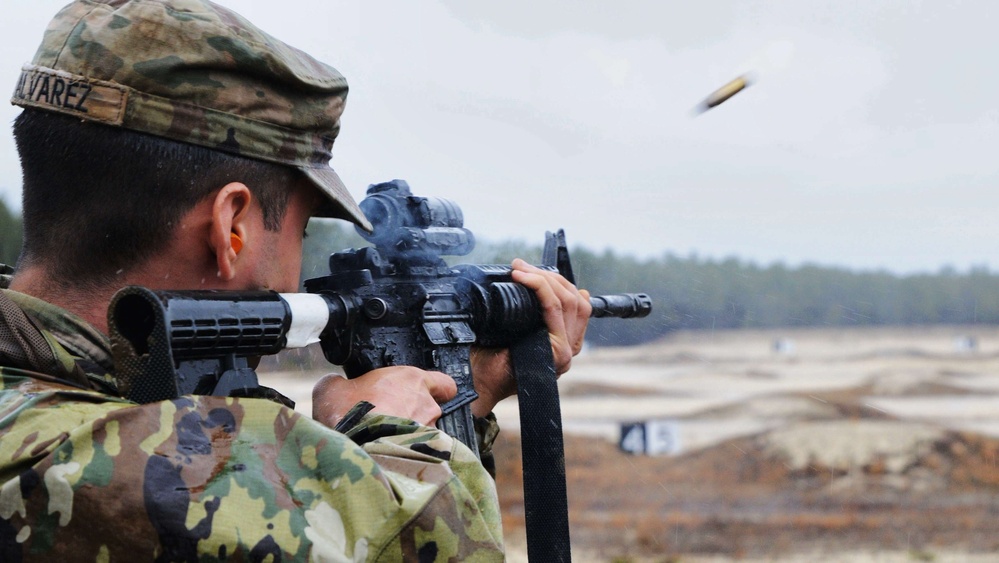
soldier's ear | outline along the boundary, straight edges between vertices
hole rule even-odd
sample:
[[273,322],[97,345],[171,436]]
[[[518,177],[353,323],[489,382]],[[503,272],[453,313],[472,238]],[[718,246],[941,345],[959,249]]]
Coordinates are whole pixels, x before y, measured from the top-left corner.
[[249,244],[250,231],[248,222],[250,205],[253,198],[249,189],[244,183],[232,182],[221,188],[214,198],[208,244],[216,258],[219,279],[230,281],[236,277],[239,255],[243,248]]

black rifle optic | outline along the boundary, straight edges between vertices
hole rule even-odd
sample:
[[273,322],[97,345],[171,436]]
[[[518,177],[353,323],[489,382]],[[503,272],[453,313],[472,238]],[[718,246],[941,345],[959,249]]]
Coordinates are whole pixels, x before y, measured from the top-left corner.
[[[368,196],[359,204],[374,227],[373,233],[358,232],[375,246],[334,253],[329,258],[330,275],[305,281],[306,293],[203,291],[156,291],[134,286],[119,291],[111,302],[108,319],[119,387],[125,397],[140,403],[172,399],[184,394],[245,395],[257,387],[256,375],[246,358],[276,353],[285,348],[304,346],[318,340],[328,361],[343,366],[347,377],[355,377],[379,367],[407,365],[448,373],[457,383],[458,395],[443,405],[439,427],[478,452],[469,403],[476,398],[469,355],[472,346],[505,347],[545,326],[534,291],[512,281],[509,265],[447,265],[441,256],[467,254],[475,247],[472,233],[464,228],[461,208],[445,199],[412,196],[407,182],[397,180],[368,187]],[[644,317],[651,312],[651,301],[645,293],[592,297],[593,317]],[[545,266],[574,281],[562,232],[547,235]]]

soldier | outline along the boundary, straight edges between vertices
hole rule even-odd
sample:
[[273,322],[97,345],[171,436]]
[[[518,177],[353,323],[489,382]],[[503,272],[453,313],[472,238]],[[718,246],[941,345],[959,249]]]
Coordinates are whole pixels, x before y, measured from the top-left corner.
[[[494,482],[470,450],[431,426],[456,387],[447,375],[404,367],[383,368],[351,380],[328,376],[316,386],[311,420],[268,398],[182,397],[174,401],[137,405],[120,397],[115,387],[105,319],[109,300],[118,288],[132,284],[158,289],[297,290],[303,232],[310,216],[338,217],[368,228],[365,218],[329,163],[348,87],[338,71],[273,38],[234,13],[204,0],[77,0],[60,11],[50,25],[32,63],[24,67],[11,101],[24,108],[13,127],[23,170],[24,247],[16,276],[0,296],[0,481],[0,560],[177,561],[238,560],[502,560],[502,531]],[[580,349],[590,311],[587,295],[560,277],[516,260],[513,279],[535,290],[544,308],[559,374]],[[486,453],[496,429],[489,413],[497,402],[515,392],[505,350],[477,351],[475,376],[480,398],[473,406]]]

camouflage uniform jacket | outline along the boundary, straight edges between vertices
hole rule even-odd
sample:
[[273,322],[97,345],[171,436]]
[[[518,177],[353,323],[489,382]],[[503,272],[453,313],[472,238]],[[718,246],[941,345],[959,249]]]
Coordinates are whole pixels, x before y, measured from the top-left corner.
[[[48,374],[16,367],[0,367],[0,561],[296,561],[503,560],[500,518],[494,482],[469,450],[442,432],[402,419],[367,414],[343,435],[270,400],[187,396],[168,402],[137,405],[114,395],[108,341],[104,335],[64,310],[22,294],[3,291],[39,330],[59,363]],[[0,327],[0,345],[23,347],[25,341],[5,324]]]

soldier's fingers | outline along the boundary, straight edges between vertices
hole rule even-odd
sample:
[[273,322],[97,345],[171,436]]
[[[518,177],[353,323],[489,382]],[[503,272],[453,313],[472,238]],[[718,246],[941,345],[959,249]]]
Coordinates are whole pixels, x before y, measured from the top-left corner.
[[573,347],[571,343],[574,339],[567,327],[566,318],[574,318],[574,313],[567,315],[563,307],[563,303],[556,294],[556,290],[543,277],[530,273],[514,271],[514,280],[534,290],[542,310],[542,316],[547,326],[551,343],[555,370],[558,375],[566,372],[570,367],[573,354]]
[[[578,289],[562,276],[554,272],[538,268],[518,259],[513,262],[514,280],[534,289],[544,310],[544,317],[551,333],[556,369],[560,374],[569,369],[571,358],[581,351],[592,308],[589,301],[589,293]],[[549,295],[558,300],[557,306],[549,299]],[[551,291],[547,291],[545,283]]]
[[566,291],[559,283],[549,281],[549,277],[539,271],[519,269],[524,262],[518,259],[514,261],[514,268],[510,274],[514,281],[534,290],[543,312],[543,317],[551,333],[559,335],[565,335],[565,324],[563,314],[563,296],[559,296],[559,290]]
[[584,318],[588,319],[591,311],[587,294],[586,299],[580,299],[580,290],[563,276],[556,272],[539,268],[517,258],[513,263],[514,270],[536,275],[547,281],[562,304],[562,308],[568,316],[581,316],[581,312],[586,314]]
[[574,290],[574,284],[556,271],[542,268],[531,264],[522,259],[518,258],[513,260],[512,268],[522,271],[534,273],[547,277],[569,290]]
[[437,403],[443,403],[455,397],[457,393],[457,385],[453,378],[441,372],[431,371],[424,372],[423,382],[430,394]]
[[413,412],[409,417],[421,424],[428,426],[434,426],[437,421],[442,415],[442,410],[440,404],[428,398],[419,402],[413,406]]

